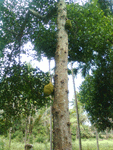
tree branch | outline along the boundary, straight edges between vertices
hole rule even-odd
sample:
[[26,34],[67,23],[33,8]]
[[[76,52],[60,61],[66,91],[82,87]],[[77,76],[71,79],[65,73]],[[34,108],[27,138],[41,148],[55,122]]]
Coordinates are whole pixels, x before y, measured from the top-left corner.
[[53,16],[54,15],[57,13],[57,7],[56,6],[54,7],[50,7],[50,8],[47,14],[43,16],[42,16],[37,12],[31,9],[29,9],[30,13],[40,19],[41,19],[46,25]]
[[5,27],[0,26],[0,28],[4,29],[5,30],[10,33],[12,33],[14,37],[18,34],[12,30],[10,30]]
[[27,23],[29,19],[30,12],[28,10],[28,13],[26,15],[25,20],[22,25],[21,28],[20,33],[19,31],[19,35],[18,33],[16,40],[17,38],[18,42],[20,42],[23,35],[23,32]]

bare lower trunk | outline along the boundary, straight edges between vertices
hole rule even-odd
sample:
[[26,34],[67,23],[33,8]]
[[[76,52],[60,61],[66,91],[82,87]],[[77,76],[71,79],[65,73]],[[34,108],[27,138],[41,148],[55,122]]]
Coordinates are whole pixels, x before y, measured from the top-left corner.
[[68,99],[68,78],[67,73],[68,55],[68,35],[66,31],[65,30],[66,14],[67,16],[66,6],[64,0],[59,0],[58,7],[58,11],[57,25],[58,29],[57,36],[57,47],[55,55],[56,68],[55,73],[55,93],[53,105],[53,145],[53,149],[56,150],[72,150],[71,140],[70,125],[69,118]]
[[96,129],[96,136],[97,146],[97,150],[99,150],[99,146],[98,135],[98,131]]
[[26,117],[26,121],[25,134],[25,144],[26,146],[27,138],[27,129],[28,121],[28,117]]
[[50,106],[50,150],[52,150],[52,106]]
[[76,129],[76,141],[78,138],[78,126]]
[[[50,150],[52,150],[52,106],[50,106]],[[49,58],[49,71],[51,75],[51,69],[50,64],[51,60]],[[52,84],[52,77],[50,77],[50,81]],[[51,95],[50,98],[52,99]]]
[[30,142],[30,138],[32,135],[33,124],[33,120],[31,114],[29,117],[29,135],[28,142]]
[[10,127],[9,132],[9,150],[11,146],[11,137],[12,127]]

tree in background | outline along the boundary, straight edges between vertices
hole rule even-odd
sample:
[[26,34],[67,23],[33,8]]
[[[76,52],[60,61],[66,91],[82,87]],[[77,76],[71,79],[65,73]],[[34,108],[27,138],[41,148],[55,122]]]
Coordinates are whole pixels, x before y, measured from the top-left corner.
[[[48,73],[44,73],[40,70],[38,68],[36,69],[33,68],[29,65],[23,64],[25,65],[13,65],[12,67],[4,69],[4,73],[2,77],[1,78],[0,87],[1,91],[0,96],[1,101],[0,102],[0,109],[3,110],[2,117],[3,123],[2,127],[6,125],[9,130],[9,148],[11,144],[11,133],[15,124],[17,124],[17,121],[21,119],[21,118],[23,114],[26,121],[25,138],[25,143],[26,145],[27,137],[27,132],[28,124],[30,127],[31,123],[31,115],[32,117],[34,113],[35,115],[36,110],[44,106],[45,104],[50,103],[50,98],[45,97],[43,91],[45,83],[46,85],[49,81],[49,75]],[[5,132],[4,130],[3,133]]]
[[0,97],[1,101],[0,102],[0,109],[3,109],[5,113],[7,113],[8,116],[16,116],[20,115],[23,110],[29,114],[32,106],[30,105],[36,106],[36,104],[38,108],[45,105],[45,104],[48,100],[44,95],[43,91],[44,85],[48,83],[49,81],[49,77],[48,73],[44,73],[41,71],[37,69],[30,68],[26,65],[21,65],[23,66],[18,65],[14,65],[8,69],[4,70],[4,75],[1,80],[0,85],[1,92]]
[[[112,80],[113,80],[112,62],[108,61],[108,59],[103,58],[103,62],[100,63],[100,67],[97,68],[92,74],[93,75],[88,75],[85,79],[80,88],[79,99],[82,104],[83,102],[84,107],[89,115],[89,118],[92,124],[94,124],[100,131],[104,130],[108,127],[110,129],[112,128],[113,124],[112,120],[113,116],[112,110],[113,100],[112,96],[113,94],[112,87],[113,89],[113,84]],[[106,61],[108,62],[105,62]]]
[[[75,116],[77,115],[76,112],[75,105],[75,101],[74,98],[71,102],[71,103],[73,107],[73,109],[70,109],[70,117],[71,127],[72,139],[75,140],[76,139],[76,141],[79,137],[78,129],[78,125],[77,120]],[[86,116],[84,111],[86,110],[83,110],[82,105],[78,100],[78,106],[79,120],[79,124],[81,131],[81,137],[84,138],[88,138],[89,134],[88,136],[87,129],[85,128],[87,128],[85,124],[88,120],[87,116]],[[76,134],[76,138],[75,137]]]

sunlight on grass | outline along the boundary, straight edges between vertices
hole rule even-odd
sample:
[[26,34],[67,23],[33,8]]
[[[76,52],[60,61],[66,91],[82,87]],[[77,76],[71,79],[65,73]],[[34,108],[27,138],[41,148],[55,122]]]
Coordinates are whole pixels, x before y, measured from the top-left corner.
[[[88,140],[82,139],[82,149],[85,150],[95,150],[97,149],[96,140],[94,139],[86,139]],[[99,144],[99,146],[100,150],[113,150],[113,141],[112,139],[106,140],[104,140],[100,139]],[[48,150],[50,149],[50,145],[48,142],[47,144],[41,143],[34,143],[33,146],[33,150]],[[11,144],[11,150],[24,150],[24,143],[16,142],[14,139]],[[5,139],[1,138],[0,139],[0,150],[8,150],[8,143],[9,143],[8,139],[4,138]],[[72,142],[73,150],[79,150],[79,142],[78,140],[74,142]]]
[[[91,140],[89,139],[87,140],[82,140],[82,149],[85,150],[96,150],[97,148],[97,144],[95,139]],[[113,140],[112,139],[110,140],[105,140],[99,141],[99,146],[100,150],[113,150]],[[73,146],[73,150],[79,150],[79,142],[77,139],[77,141],[72,143]]]

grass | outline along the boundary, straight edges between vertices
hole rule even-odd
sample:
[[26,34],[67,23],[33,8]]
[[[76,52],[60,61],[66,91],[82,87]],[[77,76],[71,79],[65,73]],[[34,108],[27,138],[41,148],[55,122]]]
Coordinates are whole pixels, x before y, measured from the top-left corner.
[[[95,150],[97,149],[96,144],[96,140],[94,139],[88,139],[86,140],[82,139],[82,150]],[[100,149],[98,150],[113,150],[113,140],[111,139],[107,140],[99,140],[99,147]],[[51,144],[47,143],[48,144],[40,143],[34,143],[33,146],[34,147],[33,150],[48,150],[50,149],[49,146]],[[16,142],[17,141],[12,141],[11,145],[11,149],[9,150],[24,150],[24,143]],[[8,150],[8,140],[6,139],[1,139],[0,137],[0,150]],[[79,150],[79,141],[77,140],[76,142],[72,142],[73,150]]]
[[[96,150],[97,148],[97,144],[95,139],[91,140],[93,139],[89,139],[85,140],[83,138],[82,143],[82,150]],[[113,150],[113,140],[111,139],[112,140],[108,139],[110,140],[99,140],[99,150]],[[72,143],[73,147],[73,150],[79,150],[79,143],[78,145],[79,141],[74,142]]]

